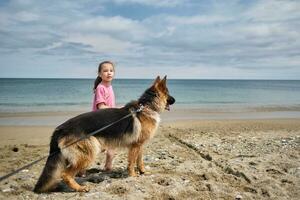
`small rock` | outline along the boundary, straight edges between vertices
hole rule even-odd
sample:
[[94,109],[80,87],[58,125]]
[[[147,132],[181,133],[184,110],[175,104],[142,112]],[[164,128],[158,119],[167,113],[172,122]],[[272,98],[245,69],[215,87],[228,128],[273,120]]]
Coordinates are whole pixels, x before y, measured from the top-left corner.
[[211,185],[212,184],[206,184],[206,186],[208,190],[209,191],[213,191],[213,189]]
[[202,174],[201,177],[203,180],[209,180],[209,178],[207,174]]
[[191,181],[189,180],[184,180],[185,183],[189,183]]
[[251,162],[250,160],[249,165],[253,165],[254,166],[258,164],[252,161]]
[[239,194],[237,196],[236,194],[235,200],[242,200],[243,197]]
[[265,189],[261,189],[262,195],[266,197],[270,197],[270,196],[269,192]]
[[12,151],[17,152],[19,151],[19,148],[18,147],[14,147],[12,150]]
[[7,189],[3,189],[2,192],[6,193],[7,192],[11,192],[15,190],[11,188],[5,188]]
[[92,177],[88,178],[88,181],[94,183],[99,183],[105,180],[104,178],[100,177]]

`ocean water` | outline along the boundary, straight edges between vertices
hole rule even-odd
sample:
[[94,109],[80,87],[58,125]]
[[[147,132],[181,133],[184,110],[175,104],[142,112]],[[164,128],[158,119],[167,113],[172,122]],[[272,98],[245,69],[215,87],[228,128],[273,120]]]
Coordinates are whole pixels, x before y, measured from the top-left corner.
[[[300,81],[274,80],[168,80],[168,85],[170,93],[176,100],[175,108],[215,108],[238,107],[242,108],[257,107],[300,107]],[[72,111],[90,111],[92,107],[93,92],[92,89],[94,79],[0,79],[0,112],[4,113],[25,112]],[[117,105],[121,106],[130,101],[138,98],[146,88],[152,84],[153,80],[139,79],[117,79],[113,81],[113,87],[115,92]]]

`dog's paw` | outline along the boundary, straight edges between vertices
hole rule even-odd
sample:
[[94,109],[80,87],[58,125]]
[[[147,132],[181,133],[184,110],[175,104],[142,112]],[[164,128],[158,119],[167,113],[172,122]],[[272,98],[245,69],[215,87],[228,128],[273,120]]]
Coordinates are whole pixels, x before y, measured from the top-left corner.
[[138,177],[138,174],[134,171],[132,171],[128,173],[129,176],[134,177]]
[[140,171],[141,176],[142,175],[147,175],[145,176],[150,175],[151,175],[151,172],[147,171]]
[[90,190],[88,186],[82,186],[78,189],[76,190],[79,192],[89,192],[89,190]]

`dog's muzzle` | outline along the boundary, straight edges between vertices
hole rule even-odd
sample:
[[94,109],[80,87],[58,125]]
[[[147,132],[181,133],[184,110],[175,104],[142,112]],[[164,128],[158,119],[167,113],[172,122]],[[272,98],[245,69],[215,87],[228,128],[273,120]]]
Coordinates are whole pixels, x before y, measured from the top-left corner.
[[165,109],[169,111],[170,109],[170,105],[174,104],[175,102],[175,98],[174,98],[171,96],[169,96],[167,100],[167,104],[165,108]]

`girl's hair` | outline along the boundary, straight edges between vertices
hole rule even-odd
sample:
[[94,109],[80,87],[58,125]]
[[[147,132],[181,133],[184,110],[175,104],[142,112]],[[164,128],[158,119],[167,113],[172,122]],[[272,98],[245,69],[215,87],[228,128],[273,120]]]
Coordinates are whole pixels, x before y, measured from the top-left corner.
[[[104,61],[100,63],[98,67],[98,73],[101,72],[103,64],[107,64],[107,63],[112,65],[114,69],[114,67],[115,67],[113,63],[114,62],[108,61]],[[102,78],[98,75],[94,82],[94,85],[93,90],[95,90],[99,84],[100,82],[101,84]]]

